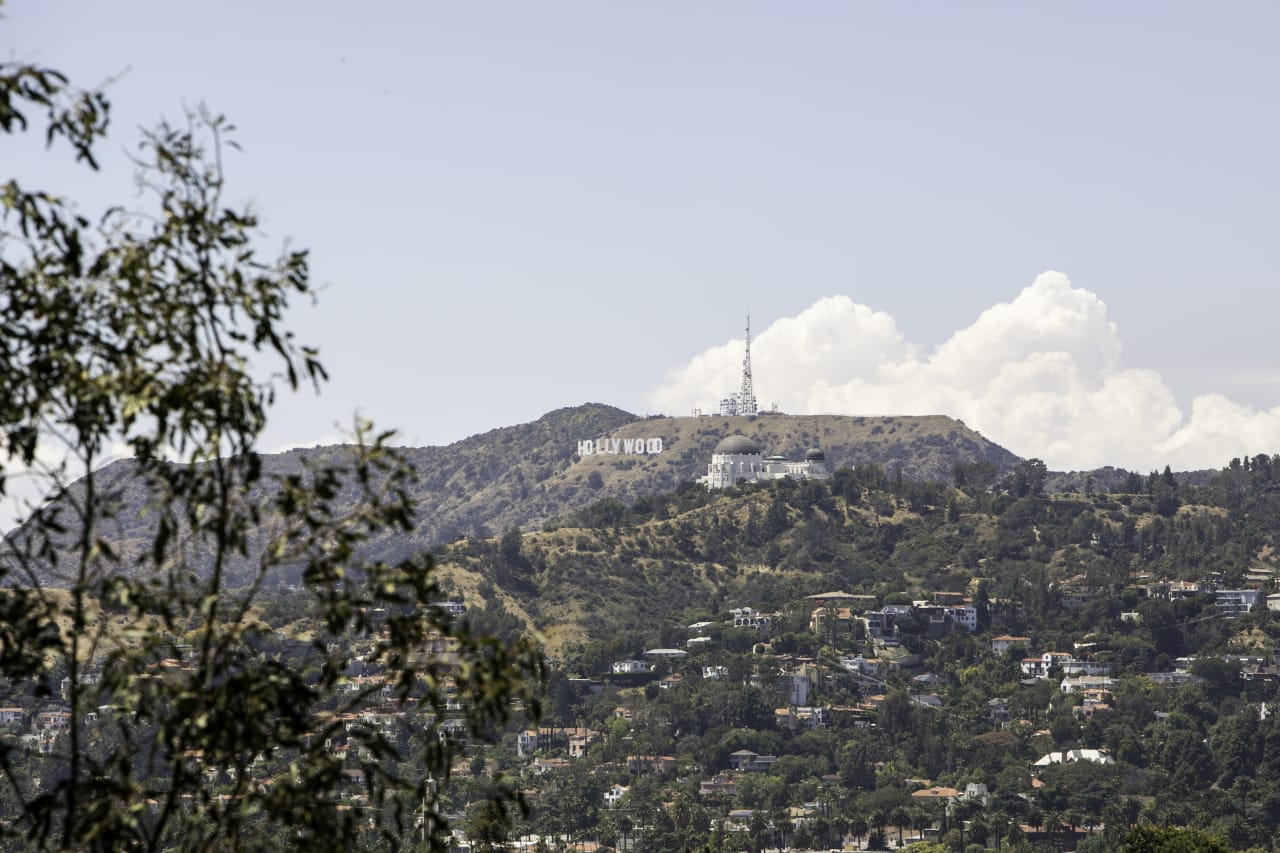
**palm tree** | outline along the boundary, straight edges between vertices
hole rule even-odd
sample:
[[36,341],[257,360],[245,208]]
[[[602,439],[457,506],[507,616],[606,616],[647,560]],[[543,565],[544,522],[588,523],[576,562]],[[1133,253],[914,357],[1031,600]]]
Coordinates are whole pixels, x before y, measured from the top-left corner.
[[763,847],[763,839],[768,829],[768,824],[765,818],[763,811],[759,809],[755,809],[751,816],[748,829],[752,853],[760,853]]
[[889,821],[889,816],[887,810],[880,808],[876,808],[871,812],[870,821],[873,828],[880,831],[882,834]]
[[906,808],[899,806],[891,811],[888,817],[895,825],[897,829],[899,847],[903,847],[903,826],[910,821],[910,816]]
[[783,849],[787,847],[788,836],[792,832],[794,825],[788,812],[784,809],[773,818],[773,825],[780,840],[779,847]]
[[634,827],[634,823],[628,815],[622,814],[617,818],[616,823],[618,833],[622,836],[622,850],[627,849],[627,845],[628,837]]
[[1054,810],[1050,810],[1045,813],[1044,820],[1045,827],[1048,833],[1055,835],[1061,831],[1062,821],[1060,813]]
[[600,819],[596,828],[596,840],[601,846],[614,847],[618,839],[618,832],[615,820],[613,815],[609,813],[605,813]]
[[[869,829],[868,820],[859,814],[846,821],[839,817],[835,824],[841,836],[841,843],[843,842],[843,838],[845,831],[851,832],[860,846]],[[843,822],[844,826],[840,827]]]
[[922,807],[914,806],[910,809],[911,819],[911,825],[918,833],[919,837],[922,841],[926,830],[932,827],[933,822],[933,818],[929,811]]
[[989,836],[989,841],[993,840],[997,851],[999,851],[1009,827],[1010,819],[1008,815],[1001,811],[991,811],[984,814],[990,831]]

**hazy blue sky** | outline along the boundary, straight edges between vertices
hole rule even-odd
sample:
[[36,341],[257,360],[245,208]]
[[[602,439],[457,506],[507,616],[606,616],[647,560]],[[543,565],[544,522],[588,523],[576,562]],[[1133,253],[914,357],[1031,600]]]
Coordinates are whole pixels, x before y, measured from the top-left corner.
[[202,102],[232,118],[245,152],[230,158],[232,194],[260,206],[269,240],[311,248],[322,300],[295,313],[299,335],[320,346],[334,378],[323,396],[286,401],[266,438],[268,448],[334,436],[357,407],[415,444],[443,443],[585,401],[609,402],[639,413],[709,408],[734,385],[745,311],[753,313],[759,395],[790,410],[893,414],[945,409],[1023,456],[1040,456],[1056,467],[1221,465],[1237,453],[1280,452],[1280,372],[1277,365],[1280,158],[1280,7],[1273,3],[904,3],[806,2],[482,3],[172,2],[8,0],[1,25],[4,57],[56,65],[84,84],[110,83],[116,122],[103,175],[90,179],[32,145],[4,140],[6,170],[97,204],[132,197],[125,157],[137,127]]

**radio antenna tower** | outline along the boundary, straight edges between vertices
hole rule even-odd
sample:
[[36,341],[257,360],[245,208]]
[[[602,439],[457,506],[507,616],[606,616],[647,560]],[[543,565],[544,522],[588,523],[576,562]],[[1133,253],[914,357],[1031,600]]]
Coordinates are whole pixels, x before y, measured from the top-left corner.
[[750,318],[748,310],[746,326],[746,340],[741,390],[739,396],[739,414],[747,416],[757,416],[757,402],[754,395],[751,365],[751,345]]

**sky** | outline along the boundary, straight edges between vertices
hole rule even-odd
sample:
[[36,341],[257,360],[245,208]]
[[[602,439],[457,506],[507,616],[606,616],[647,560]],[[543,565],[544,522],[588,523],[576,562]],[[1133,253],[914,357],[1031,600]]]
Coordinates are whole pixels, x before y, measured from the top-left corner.
[[1279,6],[1273,3],[727,2],[351,3],[228,0],[216,6],[136,0],[7,0],[0,23],[0,58],[57,66],[82,85],[104,85],[113,102],[113,130],[94,176],[31,140],[2,139],[5,172],[80,200],[86,212],[136,200],[128,157],[142,128],[201,103],[231,119],[242,151],[228,154],[229,193],[261,213],[264,249],[308,247],[319,298],[289,316],[300,340],[318,346],[332,379],[319,397],[307,391],[279,403],[262,443],[267,450],[339,440],[358,411],[413,445],[441,444],[590,400],[649,415],[709,410],[739,383],[746,313],[751,316],[757,397],[790,413],[950,414],[1016,453],[1063,471],[1113,465],[1139,470],[1220,467],[1237,455],[1280,452],[1280,372],[1272,333],[1280,315],[1280,156]]

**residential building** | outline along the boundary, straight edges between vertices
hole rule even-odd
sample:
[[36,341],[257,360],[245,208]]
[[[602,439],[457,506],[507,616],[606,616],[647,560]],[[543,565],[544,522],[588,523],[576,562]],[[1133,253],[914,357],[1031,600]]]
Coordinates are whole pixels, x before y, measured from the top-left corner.
[[993,638],[991,642],[991,649],[994,654],[1007,654],[1011,648],[1018,647],[1025,649],[1031,647],[1031,638],[1022,636],[1001,635]]
[[1041,655],[1024,658],[1020,665],[1023,674],[1033,678],[1047,678],[1051,669],[1055,666],[1061,666],[1074,659],[1068,652],[1043,652]]
[[762,633],[768,631],[774,614],[766,614],[749,607],[740,607],[730,611],[733,617],[735,627],[744,628],[750,628]]
[[1050,752],[1033,763],[1035,767],[1044,767],[1056,764],[1085,761],[1097,764],[1114,764],[1115,760],[1105,750],[1080,748]]
[[768,772],[778,760],[777,756],[771,755],[761,755],[751,751],[743,749],[730,754],[729,759],[731,767],[735,770],[746,772]]
[[1082,675],[1064,677],[1060,685],[1061,692],[1069,694],[1086,690],[1103,690],[1108,691],[1114,688],[1116,681],[1108,676],[1098,676]]
[[1262,592],[1257,589],[1239,589],[1237,590],[1218,590],[1215,594],[1215,606],[1225,619],[1235,619],[1249,612],[1261,600]]
[[644,755],[629,755],[627,759],[627,768],[629,772],[637,775],[658,776],[665,776],[674,773],[676,768],[676,759],[672,756]]
[[615,674],[628,674],[647,673],[651,671],[651,664],[645,661],[632,659],[612,663],[612,672]]

